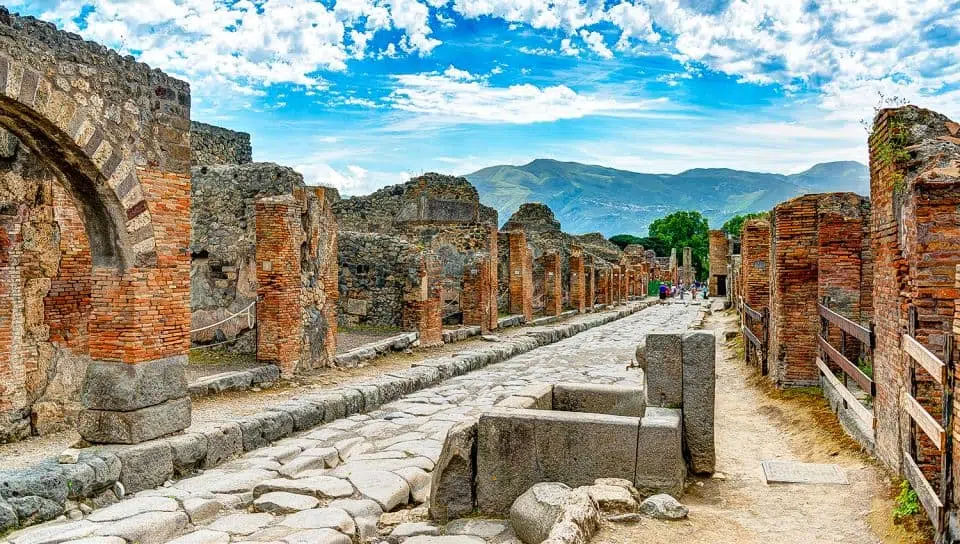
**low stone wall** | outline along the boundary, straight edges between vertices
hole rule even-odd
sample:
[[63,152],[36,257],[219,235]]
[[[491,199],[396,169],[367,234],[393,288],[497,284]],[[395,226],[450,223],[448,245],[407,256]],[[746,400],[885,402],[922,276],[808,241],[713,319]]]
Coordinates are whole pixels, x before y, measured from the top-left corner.
[[[0,471],[0,532],[43,522],[64,515],[68,500],[90,499],[95,505],[106,505],[117,500],[118,481],[126,493],[157,487],[169,480],[214,467],[244,452],[263,447],[294,433],[353,414],[366,412],[413,392],[440,382],[572,336],[589,329],[628,316],[649,306],[650,302],[625,307],[616,312],[598,314],[582,322],[533,329],[526,333],[461,354],[424,361],[409,369],[386,374],[373,380],[332,390],[304,395],[298,399],[279,404],[259,413],[205,429],[187,429],[185,434],[132,446],[95,447],[80,451],[75,463],[59,464],[54,458],[29,469]],[[21,517],[11,503],[28,503],[42,506]]]
[[366,325],[401,327],[405,296],[421,284],[415,263],[421,256],[421,249],[398,237],[373,233],[341,232],[338,240],[339,296],[337,311],[340,324],[345,326]]
[[250,134],[231,130],[195,121],[190,122],[191,165],[238,165],[252,162],[252,150]]

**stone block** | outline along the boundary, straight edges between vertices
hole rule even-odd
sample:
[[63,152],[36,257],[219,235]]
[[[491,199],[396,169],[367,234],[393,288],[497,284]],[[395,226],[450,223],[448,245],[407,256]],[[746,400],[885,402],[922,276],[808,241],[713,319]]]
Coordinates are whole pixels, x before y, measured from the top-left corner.
[[322,404],[306,401],[308,400],[293,400],[274,406],[268,407],[267,410],[272,411],[280,411],[289,415],[293,422],[293,431],[297,432],[307,430],[319,425],[323,422],[324,408]]
[[186,475],[198,468],[207,455],[207,438],[203,434],[195,433],[190,433],[179,436],[172,437],[166,440],[172,449],[174,470],[177,475]]
[[716,459],[714,439],[716,339],[713,332],[699,331],[685,334],[682,341],[683,363],[683,431],[684,451],[689,463],[691,471],[697,473],[714,473]]
[[165,441],[155,441],[127,448],[118,449],[117,454],[121,462],[121,470],[119,480],[123,485],[127,493],[134,493],[142,490],[154,488],[173,478],[174,471],[173,456],[173,451],[169,443]]
[[571,488],[563,483],[553,482],[544,482],[536,484],[519,496],[512,505],[509,512],[510,520],[518,538],[524,543],[539,543],[545,541],[561,516],[564,504],[571,492]]
[[293,431],[294,424],[291,416],[283,411],[265,411],[241,419],[236,422],[240,425],[244,451],[248,451],[269,445],[272,442],[290,435]]
[[680,334],[650,334],[646,337],[645,368],[645,387],[648,405],[667,408],[679,408],[682,403],[682,339]]
[[636,387],[619,386],[598,384],[556,384],[553,388],[553,409],[560,411],[582,412],[639,418],[644,415],[645,401],[643,389]]
[[220,464],[226,460],[236,456],[243,452],[242,432],[239,424],[233,422],[222,424],[213,429],[205,430],[202,434],[207,438],[207,452],[200,468],[206,469],[214,467]]
[[[477,441],[477,504],[482,514],[505,515],[516,498],[535,483],[553,481],[573,486],[590,485],[598,477],[633,478],[637,454],[638,418],[581,413],[495,408],[480,416]],[[604,444],[603,455],[598,455],[596,444]]]
[[251,374],[252,378],[251,385],[256,386],[264,386],[271,385],[279,380],[280,376],[280,369],[275,365],[265,365],[246,370]]
[[191,426],[191,398],[187,396],[131,411],[87,410],[80,413],[77,429],[83,438],[92,443],[135,444],[177,432]]
[[128,412],[157,405],[172,399],[179,399],[188,395],[185,373],[187,361],[186,355],[166,358],[134,364],[100,361],[91,362],[88,366],[81,393],[81,399],[84,407],[91,410]]
[[464,516],[473,511],[475,503],[475,493],[477,420],[471,420],[454,425],[448,432],[439,458],[432,473],[429,509],[431,518],[443,522]]
[[639,427],[636,458],[636,473],[634,479],[634,486],[645,495],[660,493],[667,493],[678,497],[682,492],[686,468],[683,456],[682,437],[681,411],[675,409],[648,407]]

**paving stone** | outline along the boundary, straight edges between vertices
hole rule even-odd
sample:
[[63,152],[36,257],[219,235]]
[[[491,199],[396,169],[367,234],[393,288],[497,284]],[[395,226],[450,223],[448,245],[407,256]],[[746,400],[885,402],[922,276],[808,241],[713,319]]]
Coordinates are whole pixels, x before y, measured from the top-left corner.
[[126,544],[126,540],[120,537],[110,536],[100,537],[102,536],[94,536],[75,540],[70,540],[68,544]]
[[170,541],[168,544],[226,544],[230,542],[230,536],[227,532],[216,531],[205,529],[200,529]]
[[503,520],[492,520],[465,518],[455,520],[446,525],[445,530],[446,534],[453,535],[459,535],[474,536],[488,540],[496,538],[511,529],[510,522]]
[[323,508],[306,510],[286,516],[280,523],[285,526],[300,529],[313,529],[328,528],[337,530],[348,535],[352,535],[356,533],[356,526],[352,517],[345,511],[339,508],[333,507],[325,507]]
[[353,517],[357,527],[357,534],[361,542],[377,534],[377,525],[383,510],[376,502],[368,499],[338,499],[331,502],[329,506],[342,509],[347,512]]
[[572,492],[570,487],[564,484],[555,482],[545,482],[536,484],[517,498],[510,508],[510,521],[519,538],[524,542],[541,542],[546,539],[562,512],[564,504]]
[[252,451],[249,455],[252,457],[265,457],[273,459],[281,463],[285,463],[298,456],[304,449],[295,445],[277,445],[275,446]]
[[255,532],[272,523],[276,518],[270,514],[264,513],[239,513],[221,517],[206,527],[211,530],[225,532],[236,535],[248,535]]
[[292,513],[313,508],[319,504],[319,500],[312,496],[285,492],[270,492],[262,495],[255,499],[253,505],[255,510],[259,512],[266,512],[276,514],[283,514]]
[[439,535],[439,528],[433,524],[428,522],[408,522],[399,524],[391,531],[390,536],[393,538],[407,538],[420,535]]
[[183,500],[182,505],[183,509],[189,517],[192,523],[196,524],[203,521],[210,519],[217,515],[224,507],[220,499],[195,497]]
[[419,468],[413,467],[404,467],[393,472],[399,475],[406,481],[410,488],[411,498],[414,503],[421,504],[427,502],[429,498],[431,483],[431,478],[429,474]]
[[596,502],[603,513],[625,513],[634,512],[638,509],[638,504],[628,489],[622,486],[610,485],[595,485],[586,487],[586,489],[592,499]]
[[207,471],[200,475],[195,477],[179,481],[174,484],[175,488],[196,493],[206,492],[211,493],[238,493],[252,490],[261,481],[276,478],[276,472],[255,468],[236,472],[229,472],[218,469]]
[[347,497],[353,494],[354,490],[350,483],[343,479],[326,476],[315,476],[296,480],[282,479],[272,479],[260,482],[253,489],[254,498],[259,497],[266,493],[279,491],[313,496],[319,498],[334,498]]
[[460,535],[456,536],[416,536],[405,540],[403,544],[485,544],[484,540],[480,538],[471,536]]
[[184,530],[189,522],[188,516],[182,512],[148,512],[114,522],[97,525],[95,533],[101,536],[117,536],[131,542],[136,542],[140,544],[158,544],[167,542]]
[[289,544],[351,544],[350,537],[332,529],[313,529],[292,534],[283,538],[283,541]]
[[410,493],[410,487],[403,478],[391,472],[379,470],[372,470],[363,472],[359,471],[352,473],[349,478],[351,482],[362,495],[375,501],[387,512],[399,505],[408,504]]
[[114,521],[130,517],[147,512],[176,512],[179,508],[178,502],[171,498],[146,496],[148,497],[135,497],[96,511],[89,515],[86,519],[95,522],[101,522]]
[[640,510],[644,514],[657,519],[678,520],[687,517],[688,513],[688,509],[673,497],[667,494],[658,494],[647,498],[640,504]]
[[89,536],[93,534],[98,525],[87,520],[75,521],[54,522],[27,528],[9,535],[9,539],[12,544],[48,544],[57,543]]

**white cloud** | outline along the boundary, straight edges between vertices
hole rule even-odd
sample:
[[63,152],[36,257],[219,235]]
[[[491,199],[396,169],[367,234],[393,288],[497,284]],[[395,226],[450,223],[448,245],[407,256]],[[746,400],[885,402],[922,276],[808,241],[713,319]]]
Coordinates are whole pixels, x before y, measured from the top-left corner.
[[580,36],[591,50],[602,58],[609,59],[613,58],[613,54],[604,42],[603,35],[598,32],[594,32],[585,30],[580,30]]
[[574,45],[573,45],[570,38],[564,38],[561,42],[561,53],[568,56],[579,56],[580,50]]
[[657,43],[661,37],[653,28],[649,10],[642,4],[627,2],[622,2],[608,10],[608,19],[615,25],[621,29],[621,35],[617,45],[618,49],[630,49],[630,39],[638,39],[650,43]]
[[477,77],[467,71],[458,69],[451,64],[443,73],[443,75],[452,80],[457,81],[472,81]]
[[556,54],[556,51],[548,48],[531,48],[524,46],[518,48],[519,52],[530,55],[543,56],[551,56]]
[[386,100],[395,109],[436,118],[446,118],[454,122],[525,124],[579,118],[596,115],[605,116],[634,116],[653,109],[666,107],[666,99],[650,100],[626,100],[578,93],[565,85],[539,87],[529,84],[495,87],[482,80],[468,80],[434,72],[394,76],[397,85]]
[[354,164],[349,164],[341,169],[337,169],[324,161],[311,162],[308,157],[308,162],[303,162],[295,166],[295,170],[303,174],[305,183],[309,185],[323,185],[337,188],[343,196],[367,194],[385,185],[405,182],[410,177],[402,173],[377,172],[369,170]]

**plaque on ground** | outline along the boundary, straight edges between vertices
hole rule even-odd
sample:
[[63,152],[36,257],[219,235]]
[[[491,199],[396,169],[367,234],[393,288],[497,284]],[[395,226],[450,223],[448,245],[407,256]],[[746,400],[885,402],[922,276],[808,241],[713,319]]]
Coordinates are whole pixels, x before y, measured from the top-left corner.
[[836,484],[847,485],[848,481],[842,469],[837,464],[816,464],[787,461],[766,460],[761,462],[762,469],[767,483],[830,484]]

